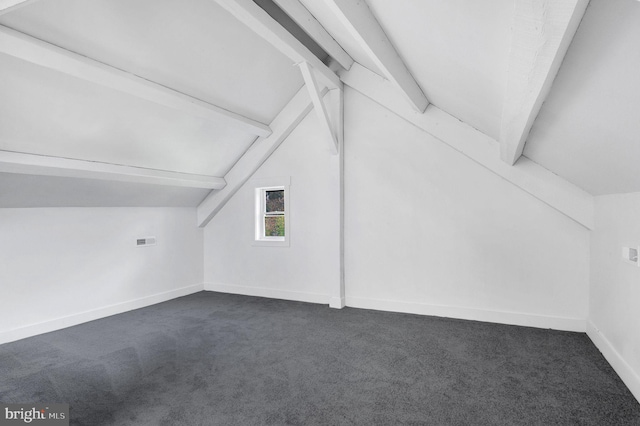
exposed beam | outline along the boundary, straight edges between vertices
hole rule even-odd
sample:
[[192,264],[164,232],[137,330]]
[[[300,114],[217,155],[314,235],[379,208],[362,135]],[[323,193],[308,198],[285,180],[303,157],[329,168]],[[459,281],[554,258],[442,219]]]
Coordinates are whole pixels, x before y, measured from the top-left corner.
[[0,16],[11,12],[40,0],[0,0]]
[[354,61],[325,29],[299,0],[274,0],[275,3],[290,17],[321,47],[344,68],[348,70],[352,65]]
[[386,78],[394,84],[409,101],[412,106],[419,112],[424,112],[430,103],[409,71],[398,53],[364,0],[323,0],[326,4],[382,72]]
[[[331,193],[332,202],[339,205],[339,211],[332,210],[331,215],[337,214],[339,223],[340,224],[338,238],[332,238],[332,243],[337,250],[332,250],[334,256],[338,257],[337,261],[340,266],[338,279],[328,281],[330,298],[329,307],[341,309],[346,306],[344,264],[344,145],[343,140],[344,124],[344,90],[334,89],[328,92],[324,98],[328,102],[332,121],[336,126],[338,142],[338,155],[331,156],[329,160],[329,166],[331,171],[329,175],[329,181],[334,189]],[[332,220],[328,216],[327,219]]]
[[218,122],[222,119],[238,129],[260,136],[266,136],[271,133],[270,128],[264,124],[176,91],[166,87],[91,59],[58,47],[0,25],[0,52],[43,67],[57,71],[167,107],[181,111],[200,118]]
[[152,184],[193,188],[216,189],[222,189],[227,184],[223,178],[174,172],[97,162],[4,151],[0,151],[0,172],[8,173],[79,178]]
[[[197,208],[197,218],[198,226],[202,227],[206,226],[231,198],[270,156],[311,110],[313,105],[306,88],[302,87],[278,115],[271,124],[273,132],[269,137],[258,139],[252,146],[236,163],[224,178],[227,183],[226,187],[221,190],[210,193]],[[321,94],[327,93],[326,88]]]
[[308,62],[316,69],[323,80],[323,83],[330,87],[340,87],[341,83],[336,74],[332,71],[306,47],[267,13],[255,3],[251,0],[212,0],[225,9],[257,34],[263,38],[295,63]]
[[500,135],[501,157],[508,164],[513,165],[522,155],[526,141],[534,122],[559,70],[565,55],[588,5],[589,0],[517,0],[515,3],[512,28],[511,50],[509,59],[507,85],[504,101]]
[[324,100],[328,106],[330,121],[333,125],[335,132],[340,154],[343,150],[344,132],[344,88],[340,89],[332,89],[324,96]]
[[594,229],[594,199],[590,194],[524,157],[515,167],[508,165],[500,159],[498,142],[432,105],[427,110],[424,114],[420,114],[411,109],[388,81],[356,63],[351,69],[340,73],[343,82],[422,130],[489,170],[570,218],[587,229]]
[[314,75],[314,69],[306,62],[299,64],[303,77],[315,110],[318,117],[321,130],[326,140],[330,142],[331,150],[334,155],[338,154],[339,150],[339,145],[337,137],[338,131],[332,123],[327,109],[323,100],[322,90],[318,84]]

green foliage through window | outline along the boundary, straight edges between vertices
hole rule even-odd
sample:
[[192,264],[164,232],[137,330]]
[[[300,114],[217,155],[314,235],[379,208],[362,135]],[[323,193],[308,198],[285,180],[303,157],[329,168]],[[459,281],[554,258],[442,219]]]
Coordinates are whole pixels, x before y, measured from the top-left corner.
[[264,191],[264,237],[285,237],[285,197],[284,190],[280,189],[274,189]]
[[285,217],[280,215],[278,216],[265,216],[265,236],[270,236],[285,237]]

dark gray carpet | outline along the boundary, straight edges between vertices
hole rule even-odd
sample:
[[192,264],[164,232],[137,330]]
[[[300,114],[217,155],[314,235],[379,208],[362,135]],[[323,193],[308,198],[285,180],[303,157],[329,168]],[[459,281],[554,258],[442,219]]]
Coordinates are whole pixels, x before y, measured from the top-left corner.
[[203,292],[139,310],[0,346],[0,402],[69,402],[72,424],[101,425],[296,425],[372,425],[640,425],[640,406],[585,334],[352,309],[334,310],[321,305]]

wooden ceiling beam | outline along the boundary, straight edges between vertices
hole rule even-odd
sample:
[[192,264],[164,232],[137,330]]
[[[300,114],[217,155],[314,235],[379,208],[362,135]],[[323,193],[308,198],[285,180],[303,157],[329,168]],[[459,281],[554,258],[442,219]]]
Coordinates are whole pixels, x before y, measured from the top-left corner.
[[305,46],[252,0],[212,0],[218,4],[256,33],[272,45],[296,64],[307,62],[312,65],[322,79],[324,84],[332,88],[337,88],[341,87],[341,82],[337,75],[330,69]]
[[507,86],[504,101],[499,141],[501,145],[501,159],[509,165],[514,165],[522,155],[529,133],[544,101],[548,95],[567,51],[584,14],[590,0],[566,0],[558,1],[536,0],[516,0],[513,14],[511,49],[508,68]]
[[351,57],[336,41],[325,29],[299,0],[274,0],[275,3],[290,17],[321,47],[337,62],[344,68],[348,70],[353,65],[354,61]]
[[0,172],[7,173],[79,178],[162,185],[169,186],[210,189],[223,189],[226,185],[224,178],[166,171],[91,161],[63,158],[6,151],[0,151]]
[[221,119],[238,129],[259,136],[268,136],[271,132],[269,126],[220,107],[189,96],[153,82],[86,57],[61,48],[6,27],[0,25],[0,52],[25,61],[130,95],[207,120],[211,120],[219,123]]
[[325,3],[376,65],[383,73],[385,77],[395,85],[407,99],[414,109],[421,113],[425,111],[429,102],[422,90],[412,75],[364,0],[324,0]]
[[330,144],[332,154],[337,155],[339,151],[338,132],[336,128],[333,124],[326,106],[323,99],[322,90],[318,84],[315,77],[313,67],[306,62],[299,64],[307,88],[315,110],[319,120],[321,131],[326,139]]
[[389,81],[355,63],[351,70],[339,73],[344,83],[435,138],[480,165],[590,230],[594,230],[594,197],[583,190],[524,157],[515,168],[506,164],[499,158],[499,142],[432,105],[422,114],[417,113],[408,105]]
[[[244,154],[224,177],[227,183],[226,187],[219,191],[212,191],[197,208],[197,216],[198,226],[202,227],[206,226],[233,196],[253,175],[298,125],[312,109],[313,105],[306,87],[302,87],[271,123],[273,133],[265,138],[259,138]],[[323,97],[327,92],[326,87],[321,93]]]

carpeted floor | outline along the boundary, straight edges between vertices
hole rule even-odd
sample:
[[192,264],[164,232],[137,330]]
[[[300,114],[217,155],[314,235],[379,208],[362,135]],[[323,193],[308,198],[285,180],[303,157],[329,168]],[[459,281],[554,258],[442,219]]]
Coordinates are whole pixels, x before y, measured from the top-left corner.
[[352,309],[334,310],[321,305],[203,292],[138,310],[0,346],[0,402],[69,402],[72,424],[101,425],[404,425],[640,425],[640,406],[585,334],[554,331],[421,316]]

